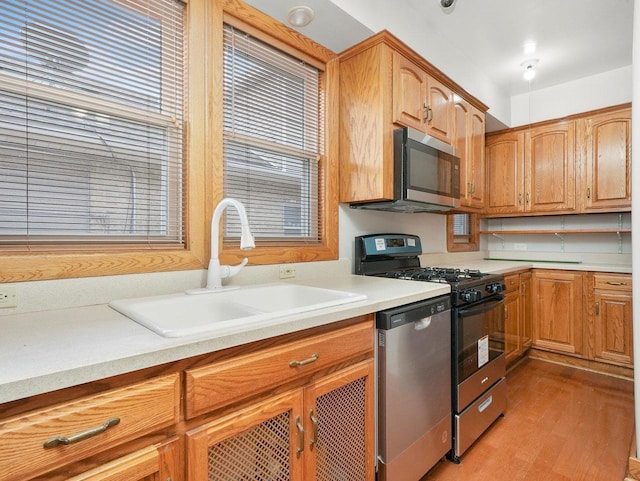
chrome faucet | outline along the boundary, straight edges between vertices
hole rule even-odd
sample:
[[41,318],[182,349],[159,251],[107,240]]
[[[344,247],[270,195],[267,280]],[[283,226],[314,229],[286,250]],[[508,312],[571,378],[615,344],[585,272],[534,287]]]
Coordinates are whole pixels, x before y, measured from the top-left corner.
[[237,286],[222,286],[221,280],[236,275],[247,263],[249,259],[245,258],[240,264],[234,266],[224,265],[220,265],[219,256],[219,225],[223,211],[229,206],[233,206],[239,215],[241,224],[241,232],[240,249],[245,250],[255,248],[255,242],[250,230],[246,211],[242,203],[232,198],[224,198],[216,207],[212,216],[211,229],[211,248],[210,259],[208,267],[206,288],[194,289],[186,291],[187,294],[203,294],[228,290],[237,289]]

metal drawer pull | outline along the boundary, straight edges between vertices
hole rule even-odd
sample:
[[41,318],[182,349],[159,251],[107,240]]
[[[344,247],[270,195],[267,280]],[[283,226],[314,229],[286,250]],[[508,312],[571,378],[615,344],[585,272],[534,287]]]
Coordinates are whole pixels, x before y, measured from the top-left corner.
[[92,437],[96,435],[104,432],[111,427],[116,425],[120,422],[120,418],[111,418],[102,425],[98,427],[89,429],[80,433],[67,437],[59,436],[49,439],[43,443],[44,448],[50,448],[62,445],[68,445],[76,443]]
[[310,441],[310,448],[312,451],[314,446],[317,442],[318,434],[318,419],[314,416],[314,412],[312,409],[310,412],[310,420],[312,421],[313,427],[313,433],[312,437]]
[[294,367],[303,366],[314,362],[319,359],[319,354],[315,353],[308,358],[301,361],[296,360],[290,361],[289,365],[290,367]]
[[301,453],[304,451],[304,429],[300,421],[300,417],[298,415],[296,418],[296,425],[298,429],[300,436],[300,438],[299,447],[297,448],[296,455],[299,459]]
[[616,286],[625,286],[627,285],[626,282],[622,282],[606,281],[606,284]]

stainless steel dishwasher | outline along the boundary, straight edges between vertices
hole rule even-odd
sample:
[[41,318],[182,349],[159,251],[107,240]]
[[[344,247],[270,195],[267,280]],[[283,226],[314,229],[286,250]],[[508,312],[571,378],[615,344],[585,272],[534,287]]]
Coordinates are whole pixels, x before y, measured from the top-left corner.
[[451,449],[452,410],[451,402],[451,302],[448,295],[378,312],[376,316],[378,371],[378,481],[417,481]]

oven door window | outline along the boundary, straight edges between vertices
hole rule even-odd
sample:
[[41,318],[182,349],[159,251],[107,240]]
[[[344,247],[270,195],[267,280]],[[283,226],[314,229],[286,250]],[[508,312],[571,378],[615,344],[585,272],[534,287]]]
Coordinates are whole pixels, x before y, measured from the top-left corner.
[[503,297],[499,296],[470,307],[457,310],[457,333],[456,346],[458,369],[458,378],[460,382],[472,375],[486,364],[495,359],[504,352],[504,320]]

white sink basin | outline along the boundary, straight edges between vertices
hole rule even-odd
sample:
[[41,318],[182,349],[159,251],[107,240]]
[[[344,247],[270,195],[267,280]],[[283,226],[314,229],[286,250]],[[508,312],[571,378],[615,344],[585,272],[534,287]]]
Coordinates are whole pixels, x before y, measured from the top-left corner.
[[109,306],[140,324],[165,337],[180,337],[199,333],[228,334],[250,328],[254,328],[273,324],[277,318],[366,299],[366,295],[357,294],[349,292],[282,283],[243,287],[235,290],[196,295],[179,294],[112,301]]

